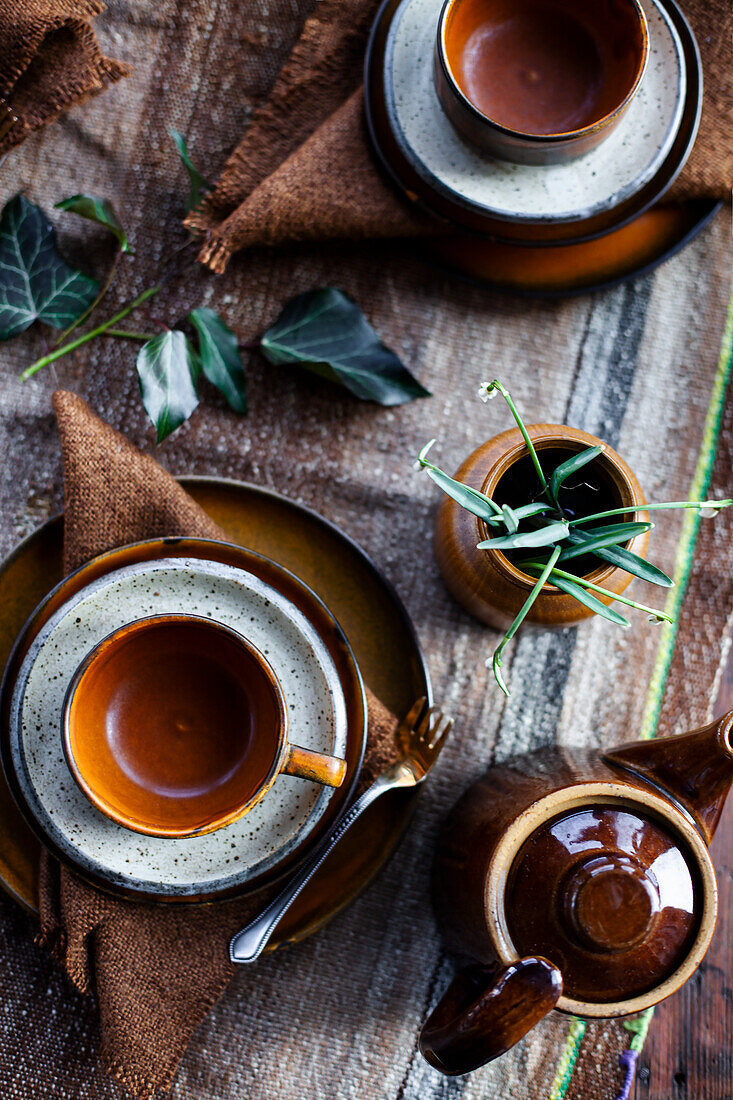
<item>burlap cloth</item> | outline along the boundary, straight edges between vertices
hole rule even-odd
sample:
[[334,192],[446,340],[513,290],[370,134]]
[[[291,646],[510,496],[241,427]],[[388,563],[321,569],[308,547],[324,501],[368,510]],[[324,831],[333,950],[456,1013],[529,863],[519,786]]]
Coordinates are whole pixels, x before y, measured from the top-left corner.
[[[446,232],[446,224],[425,217],[403,200],[382,176],[369,149],[363,114],[362,66],[366,39],[380,0],[320,0],[285,65],[267,103],[258,111],[225,168],[214,191],[186,221],[187,228],[206,237],[198,258],[215,272],[222,272],[233,252],[257,245],[277,245],[288,241],[405,237]],[[733,7],[728,0],[688,0],[683,8],[696,33],[703,61],[705,91],[701,127],[692,155],[667,197],[676,200],[707,196],[729,198],[733,174]]]
[[[62,962],[79,990],[97,993],[102,1033],[101,1056],[106,1069],[136,1097],[147,1098],[170,1086],[177,1065],[194,1030],[236,971],[227,955],[228,940],[276,894],[278,885],[231,902],[195,907],[133,903],[96,890],[44,853],[41,870],[40,897],[41,937]],[[64,570],[73,570],[93,556],[119,545],[158,535],[182,535],[226,539],[224,533],[155,460],[137,451],[124,437],[98,418],[80,397],[58,390],[52,398],[61,438],[65,484]],[[359,790],[398,757],[394,718],[368,690],[369,730]]]
[[[104,4],[97,0],[0,0],[0,142],[0,156],[23,141],[30,132],[39,129],[73,104],[101,91],[109,84],[128,74],[130,67],[103,56],[90,22],[104,10]],[[3,125],[5,105],[10,107],[16,119],[7,131]]]

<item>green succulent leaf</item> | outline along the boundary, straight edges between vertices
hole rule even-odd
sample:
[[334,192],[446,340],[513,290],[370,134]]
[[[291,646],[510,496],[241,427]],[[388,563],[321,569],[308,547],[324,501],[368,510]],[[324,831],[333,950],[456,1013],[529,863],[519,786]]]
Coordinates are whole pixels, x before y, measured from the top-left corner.
[[247,410],[247,393],[245,373],[240,354],[236,335],[222,320],[216,312],[208,308],[201,307],[189,312],[189,319],[198,333],[200,362],[204,374],[208,381],[218,388],[234,411],[244,415]]
[[344,293],[334,288],[321,288],[297,296],[287,303],[277,319],[261,339],[261,349],[266,358],[274,364],[294,364],[343,386],[360,399],[373,401],[385,406],[398,405],[431,394],[411,374],[396,354],[384,345],[357,305]]
[[180,158],[186,170],[189,180],[189,193],[186,205],[187,212],[195,208],[205,194],[211,190],[211,186],[205,178],[193,164],[190,158],[186,140],[182,134],[173,128],[169,128],[169,133],[174,143]]
[[632,575],[661,587],[669,588],[674,586],[674,581],[660,569],[634,553],[620,547],[610,547],[595,551],[596,555],[606,561],[625,570]]
[[476,545],[478,549],[515,549],[537,547],[552,545],[566,537],[568,533],[567,523],[561,522],[556,522],[538,530],[512,534],[485,540]]
[[470,513],[489,522],[497,518],[503,525],[504,519],[500,509],[490,499],[479,492],[455,480],[436,467],[431,464],[425,464],[424,467],[430,478],[450,497]]
[[646,522],[629,522],[631,523],[612,525],[605,529],[597,529],[591,532],[584,532],[580,539],[575,532],[569,532],[569,538],[575,545],[564,549],[560,556],[560,561],[565,562],[574,558],[611,546],[626,542],[636,536],[652,529],[653,524]]
[[106,199],[91,195],[76,194],[55,204],[55,208],[63,211],[70,212],[104,227],[116,238],[121,252],[130,252],[130,246],[123,226],[112,204]]
[[40,208],[19,193],[6,204],[0,216],[0,340],[6,340],[29,328],[37,319],[55,328],[66,328],[85,312],[97,295],[99,282],[67,264],[57,252],[55,229]]
[[501,509],[504,519],[507,531],[511,534],[518,532],[519,520],[515,512],[507,505],[503,505]]
[[559,490],[567,478],[571,476],[601,454],[604,449],[600,444],[582,451],[568,459],[555,468],[550,479],[550,493],[554,501],[557,502]]
[[161,442],[187,419],[197,407],[199,401],[196,389],[196,383],[201,371],[201,366],[193,346],[184,333],[177,330],[170,330],[154,337],[143,345],[137,357],[137,368],[143,404],[147,413],[157,431],[157,443]]
[[[661,587],[674,587],[674,581],[660,569],[633,552],[615,545],[594,549],[595,555],[603,560],[621,568],[632,575]],[[568,536],[569,541],[575,544],[579,535],[585,541],[584,552],[588,552],[588,539],[592,538],[593,532],[581,532],[578,528],[572,527]]]
[[514,514],[519,520],[541,514],[545,514],[551,510],[547,503],[538,502],[520,506],[513,509]]
[[[561,576],[554,570],[549,573],[548,581],[572,597],[595,613],[619,626],[628,627],[629,623],[627,619],[612,608],[605,604],[590,592],[566,577]],[[521,568],[532,574],[541,572],[543,566],[540,562],[521,563]]]

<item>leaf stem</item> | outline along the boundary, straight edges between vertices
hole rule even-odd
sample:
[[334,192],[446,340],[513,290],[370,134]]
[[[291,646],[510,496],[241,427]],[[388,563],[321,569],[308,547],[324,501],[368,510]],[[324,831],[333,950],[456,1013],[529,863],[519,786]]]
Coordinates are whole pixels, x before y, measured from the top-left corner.
[[549,487],[533,443],[529,436],[527,429],[515,405],[511,395],[499,381],[494,379],[491,384],[487,387],[487,391],[494,389],[501,393],[509,407],[527,446],[543,490],[548,499],[552,503],[549,491]]
[[[674,621],[667,613],[635,601],[621,594],[615,593],[584,578],[554,567],[551,572],[559,577],[570,581],[626,605],[651,615],[656,619],[660,619],[670,623]],[[522,563],[522,569],[538,570],[543,567],[540,562]]]
[[140,305],[160,290],[160,285],[156,285],[145,290],[135,299],[107,321],[72,341],[50,352],[29,366],[20,376],[22,381],[27,380],[48,364],[76,349],[97,336],[106,332],[127,316]]
[[153,338],[157,334],[131,331],[115,328],[111,328],[100,334],[104,336],[131,339],[146,342]]
[[499,686],[506,696],[510,696],[501,672],[501,654],[507,643],[511,640],[536,600],[549,575],[553,569],[561,551],[560,547],[556,546],[547,562],[544,566],[538,579],[525,603],[507,631],[493,655],[492,665],[495,678]]
[[119,261],[122,255],[122,249],[117,250],[106,279],[96,297],[90,305],[51,345],[52,349],[57,347],[66,341],[71,334],[86,320],[101,302],[109,290],[115,277]]
[[725,499],[721,500],[695,501],[680,501],[655,504],[646,504],[635,507],[617,508],[570,520],[568,525],[573,526],[595,521],[606,517],[634,512],[634,514],[653,510],[686,509],[708,507],[717,509],[733,505],[733,499]]

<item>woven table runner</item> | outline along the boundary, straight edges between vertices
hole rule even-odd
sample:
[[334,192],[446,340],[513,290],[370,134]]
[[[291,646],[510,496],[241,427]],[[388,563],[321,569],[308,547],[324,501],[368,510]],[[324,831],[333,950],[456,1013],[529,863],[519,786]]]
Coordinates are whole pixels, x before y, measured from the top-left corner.
[[[61,467],[49,395],[58,385],[80,392],[97,412],[176,473],[213,474],[256,481],[315,507],[362,544],[404,598],[429,659],[437,700],[455,715],[456,727],[402,847],[366,894],[317,936],[257,965],[257,974],[238,977],[195,1034],[172,1089],[175,1100],[365,1100],[561,1100],[616,1100],[625,1080],[619,1057],[633,1037],[619,1022],[582,1024],[555,1013],[507,1057],[465,1078],[448,1080],[429,1068],[416,1051],[418,1028],[452,973],[430,912],[429,871],[437,829],[455,799],[493,760],[553,741],[606,746],[639,735],[678,732],[703,721],[711,704],[723,630],[733,607],[733,542],[729,517],[709,521],[667,512],[651,534],[650,556],[680,581],[669,597],[680,600],[691,577],[676,633],[635,616],[628,632],[599,620],[559,633],[522,633],[506,656],[513,696],[505,702],[483,669],[497,635],[471,620],[446,594],[432,556],[431,531],[439,491],[412,468],[418,447],[436,435],[435,459],[448,469],[510,420],[498,401],[484,405],[474,396],[482,379],[500,377],[528,419],[566,422],[599,435],[625,455],[650,498],[677,499],[702,491],[710,473],[721,412],[725,412],[714,490],[729,495],[733,409],[724,400],[730,357],[722,348],[729,294],[729,216],[724,213],[683,254],[627,287],[563,302],[520,301],[456,283],[422,266],[403,244],[260,250],[235,259],[222,279],[196,269],[184,285],[163,290],[155,311],[172,318],[201,303],[219,310],[246,343],[262,331],[292,294],[320,285],[339,285],[357,300],[381,334],[435,396],[393,411],[361,404],[327,384],[247,356],[250,414],[239,419],[208,389],[192,420],[158,450],[142,411],[130,344],[101,340],[23,385],[18,374],[43,347],[44,335],[33,331],[4,346],[0,364],[0,549],[3,553],[61,505]],[[12,153],[0,174],[2,202],[22,187],[45,208],[79,189],[111,198],[130,230],[137,257],[125,266],[108,308],[146,287],[157,258],[180,242],[185,181],[167,134],[170,125],[186,134],[194,161],[215,178],[255,106],[263,101],[310,5],[278,0],[243,6],[235,26],[226,0],[141,0],[133,7],[115,5],[97,21],[101,48],[139,66],[128,79]],[[33,942],[35,920],[4,897],[1,901],[0,1095],[75,1100],[122,1100],[125,1093],[98,1068],[96,1010]],[[104,270],[97,232],[59,218],[62,245],[85,266]],[[647,602],[657,595],[636,581],[632,592]]]

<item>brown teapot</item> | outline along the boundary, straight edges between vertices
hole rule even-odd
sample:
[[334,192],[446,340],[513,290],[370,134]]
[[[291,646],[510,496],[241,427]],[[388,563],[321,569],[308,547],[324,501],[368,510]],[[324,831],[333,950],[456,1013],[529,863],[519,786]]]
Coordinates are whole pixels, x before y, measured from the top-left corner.
[[717,885],[708,849],[733,777],[733,711],[704,728],[675,737],[629,744],[605,753],[556,747],[515,758],[491,769],[463,795],[445,824],[437,852],[434,885],[436,911],[447,945],[470,963],[453,981],[421,1030],[420,1049],[430,1064],[450,1076],[468,1072],[506,1052],[553,1008],[582,1017],[616,1017],[643,1011],[676,991],[697,968],[710,944],[717,913]]

